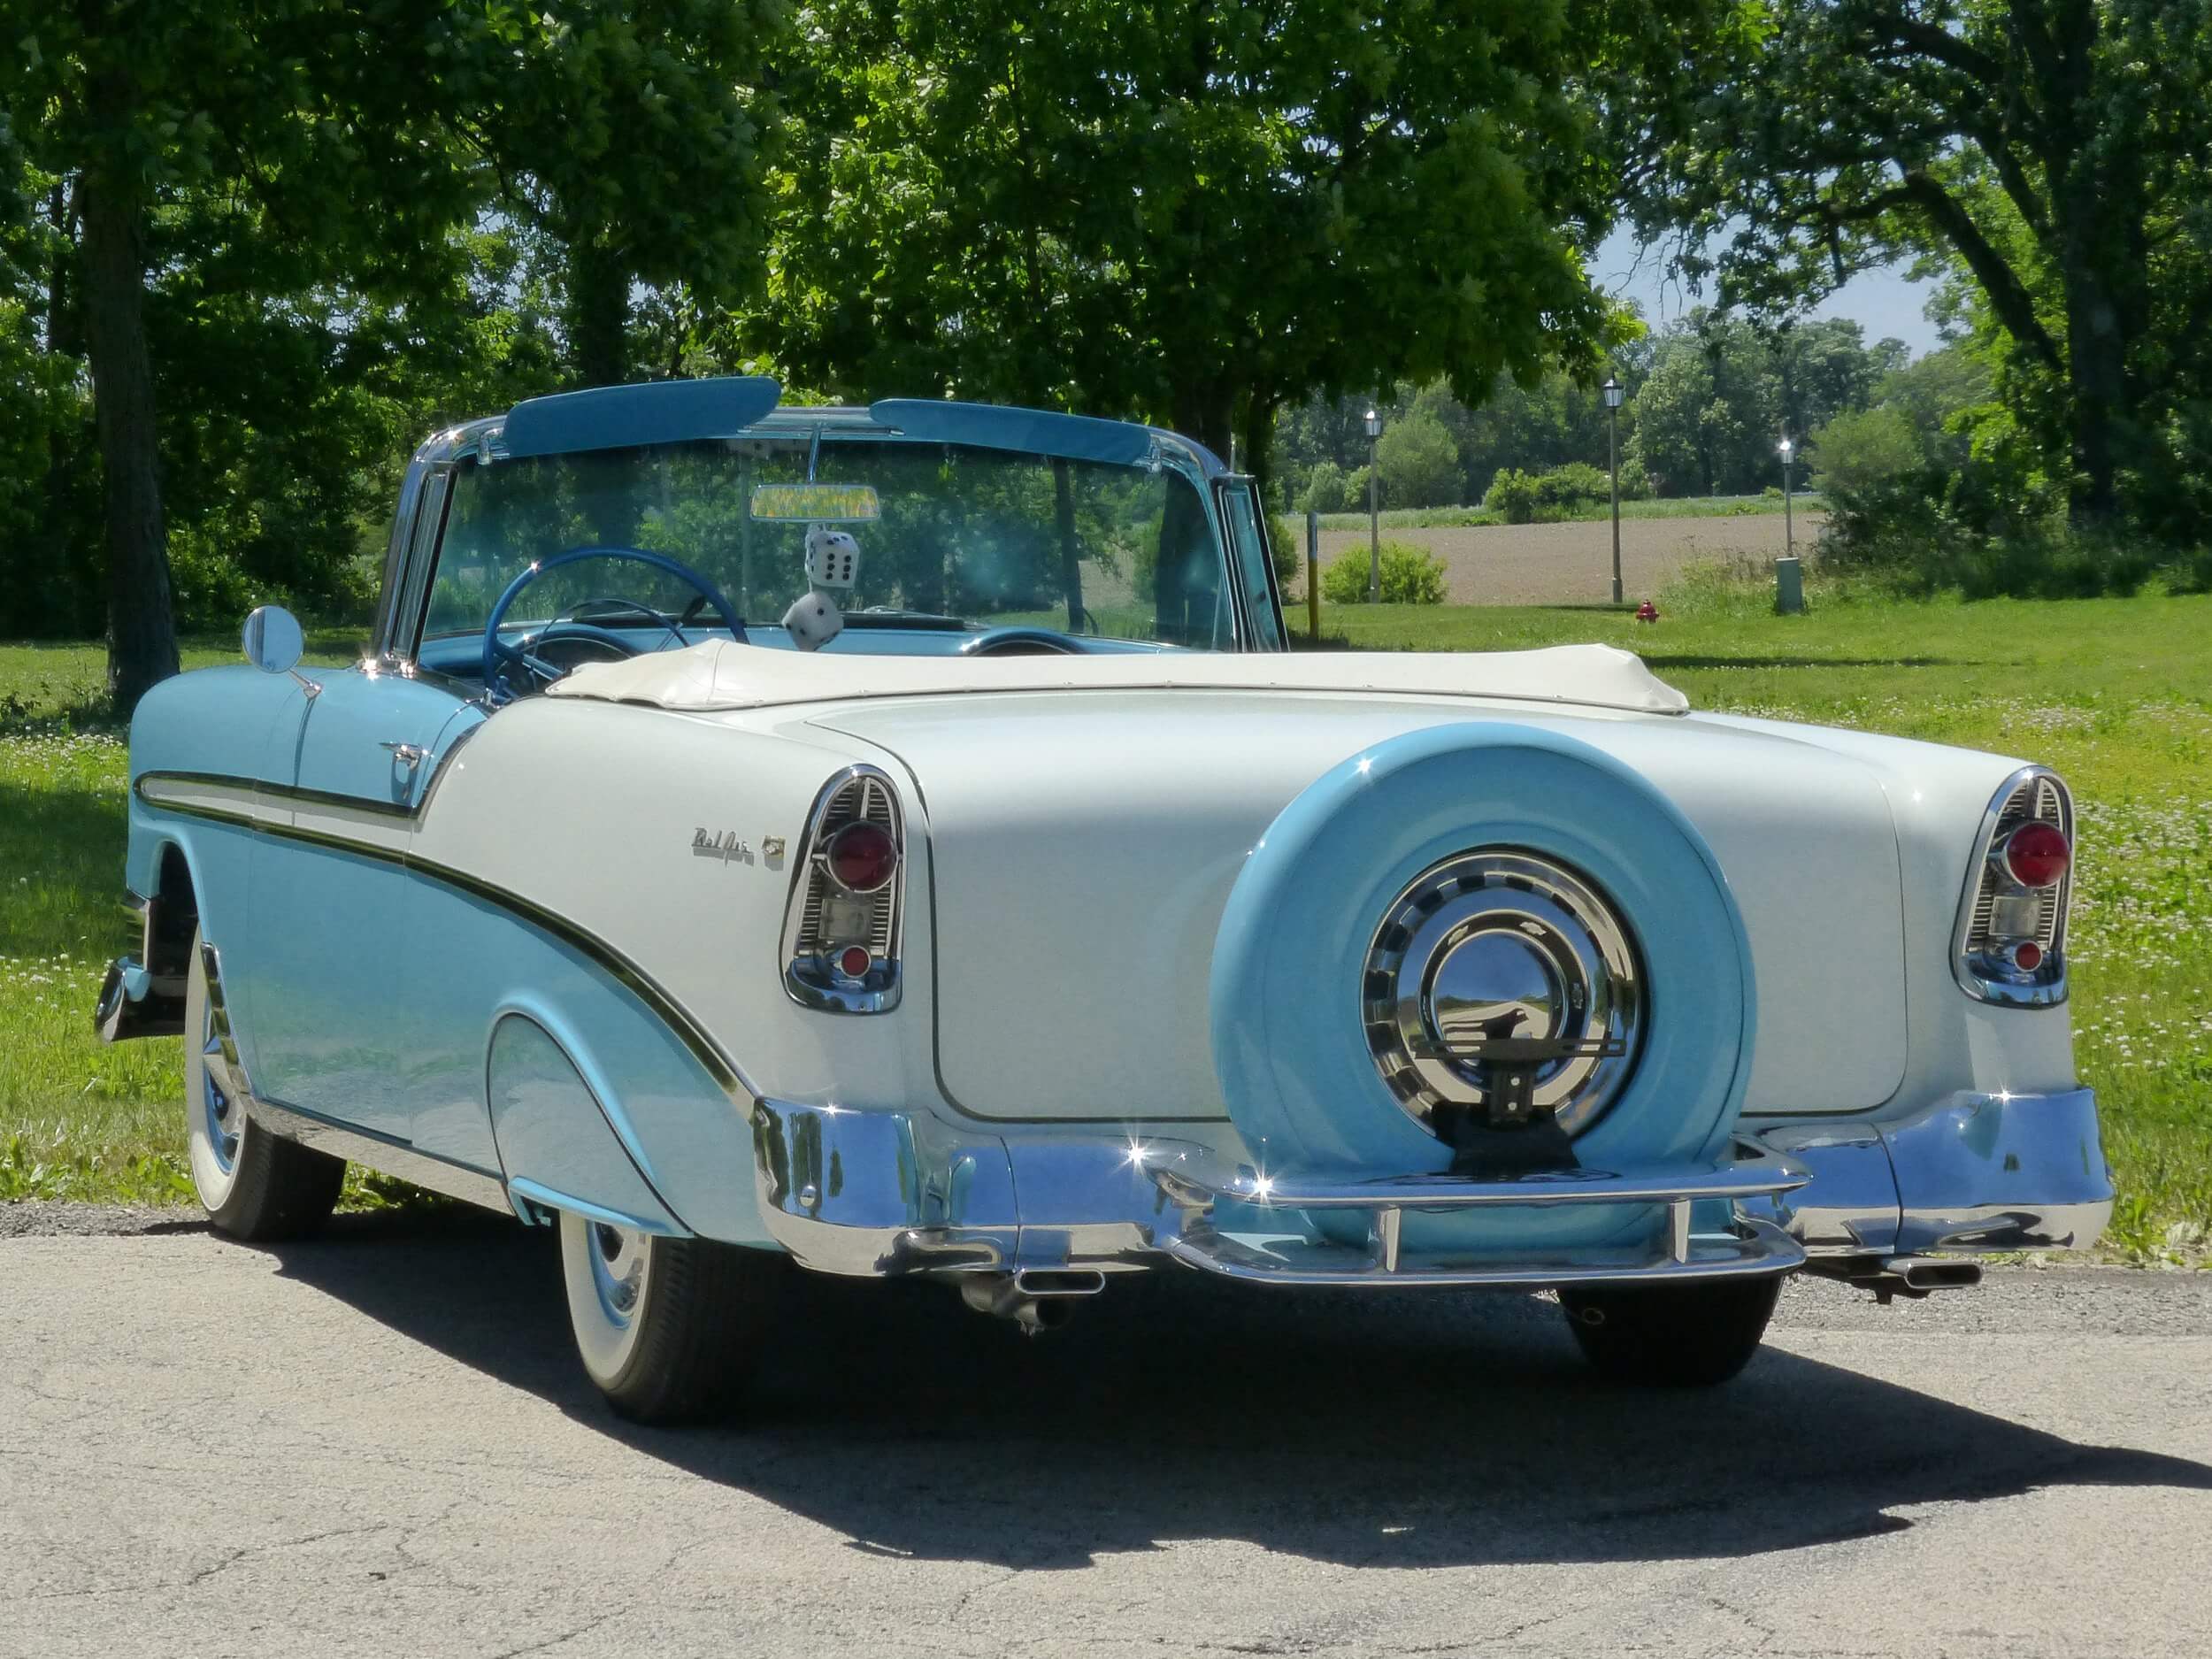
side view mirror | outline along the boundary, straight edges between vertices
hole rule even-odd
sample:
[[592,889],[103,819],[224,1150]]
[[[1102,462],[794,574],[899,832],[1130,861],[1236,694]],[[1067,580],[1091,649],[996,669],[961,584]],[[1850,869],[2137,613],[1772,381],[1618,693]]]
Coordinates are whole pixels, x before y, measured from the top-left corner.
[[290,673],[303,655],[304,641],[302,626],[289,611],[280,606],[265,605],[256,608],[247,618],[242,630],[242,645],[246,660],[266,673]]
[[265,672],[289,674],[312,700],[321,690],[321,685],[297,672],[296,665],[304,652],[303,627],[289,611],[280,606],[266,605],[257,608],[248,616],[242,633],[242,649],[248,662]]

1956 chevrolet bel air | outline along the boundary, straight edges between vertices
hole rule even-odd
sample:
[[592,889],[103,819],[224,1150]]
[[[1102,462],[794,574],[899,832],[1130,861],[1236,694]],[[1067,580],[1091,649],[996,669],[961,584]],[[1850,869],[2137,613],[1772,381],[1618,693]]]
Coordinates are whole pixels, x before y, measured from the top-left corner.
[[2066,993],[2071,800],[2042,767],[1911,741],[1696,712],[1632,656],[1597,645],[1493,655],[1289,654],[1254,488],[1192,442],[1122,422],[931,401],[784,409],[771,380],[627,386],[541,399],[431,438],[405,473],[371,655],[344,671],[302,671],[299,625],[275,609],[248,619],[245,665],[188,673],[147,695],[134,719],[128,887],[145,902],[143,954],[114,965],[96,1016],[110,1039],[183,1032],[192,1176],[219,1230],[265,1240],[311,1228],[333,1207],[346,1159],[557,1229],[575,1339],[588,1375],[618,1410],[648,1420],[699,1412],[741,1379],[780,1270],[941,1279],[973,1308],[1045,1329],[1120,1274],[1170,1263],[1263,1285],[1554,1287],[1589,1359],[1627,1380],[1716,1382],[1755,1352],[1784,1276],[1801,1269],[1896,1294],[1975,1283],[1973,1253],[2090,1245],[2112,1197],[2092,1097],[2075,1079]]

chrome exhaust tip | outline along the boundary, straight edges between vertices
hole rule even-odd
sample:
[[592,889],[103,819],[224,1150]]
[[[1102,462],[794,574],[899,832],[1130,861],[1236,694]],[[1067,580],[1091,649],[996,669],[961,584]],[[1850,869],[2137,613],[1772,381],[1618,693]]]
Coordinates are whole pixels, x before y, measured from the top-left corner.
[[1104,1286],[1104,1273],[1093,1270],[1025,1270],[1010,1274],[968,1274],[960,1279],[961,1298],[974,1310],[1013,1321],[1031,1336],[1064,1327],[1073,1314],[1073,1299],[1098,1294]]
[[1901,1280],[1905,1288],[1911,1291],[1977,1287],[1983,1279],[1983,1266],[1977,1261],[1927,1256],[1887,1257],[1882,1263],[1883,1271]]

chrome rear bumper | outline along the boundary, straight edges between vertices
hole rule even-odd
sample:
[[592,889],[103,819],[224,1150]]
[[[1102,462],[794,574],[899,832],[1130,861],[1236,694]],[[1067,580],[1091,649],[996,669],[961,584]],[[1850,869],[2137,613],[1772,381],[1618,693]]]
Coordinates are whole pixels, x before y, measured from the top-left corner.
[[[1197,1142],[1062,1133],[998,1134],[929,1115],[759,1102],[754,1116],[757,1195],[768,1233],[806,1268],[849,1276],[1137,1271],[1169,1260],[1234,1278],[1284,1285],[1520,1286],[1751,1276],[1791,1271],[1815,1256],[1893,1258],[1939,1249],[1989,1251],[2087,1246],[2102,1229],[2112,1198],[2089,1091],[2038,1096],[1958,1095],[1892,1125],[1786,1124],[1740,1133],[1732,1159],[1712,1165],[1617,1171],[1578,1170],[1479,1180],[1439,1175],[1271,1178]],[[1417,1251],[1402,1243],[1407,1210],[1608,1204],[1656,1213],[1651,1237],[1624,1247],[1453,1255]],[[1362,1213],[1365,1226],[1317,1228],[1309,1218],[1326,1210]]]
[[2089,1248],[2108,1222],[2115,1191],[2102,1150],[2093,1090],[2039,1094],[1959,1093],[1908,1117],[1882,1124],[1828,1121],[1753,1128],[1759,1143],[1811,1171],[1811,1182],[1781,1203],[1753,1211],[1784,1226],[1815,1256],[1918,1256],[1932,1251],[2000,1252]]
[[[757,1194],[767,1231],[805,1267],[852,1276],[1134,1271],[1171,1260],[1227,1276],[1284,1285],[1530,1285],[1739,1276],[1786,1271],[1804,1263],[1804,1250],[1772,1219],[1748,1212],[1756,1201],[1777,1202],[1811,1179],[1803,1166],[1762,1146],[1740,1141],[1736,1160],[1710,1166],[1609,1171],[1584,1169],[1484,1180],[1438,1176],[1271,1179],[1199,1143],[1052,1134],[1015,1139],[956,1128],[926,1114],[812,1108],[762,1101],[755,1111]],[[1433,1254],[1402,1244],[1406,1210],[1609,1205],[1658,1213],[1650,1238],[1624,1246],[1539,1253]],[[1359,1211],[1366,1225],[1323,1233],[1307,1219],[1316,1211]]]

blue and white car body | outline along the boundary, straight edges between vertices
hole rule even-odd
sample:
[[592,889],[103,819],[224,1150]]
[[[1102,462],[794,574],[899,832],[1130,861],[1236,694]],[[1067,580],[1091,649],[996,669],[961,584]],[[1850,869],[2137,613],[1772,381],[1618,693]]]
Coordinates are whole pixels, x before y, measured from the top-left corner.
[[[1696,712],[1629,655],[1594,646],[1482,656],[1288,652],[1250,484],[1171,434],[1066,416],[928,403],[781,410],[766,381],[679,383],[547,400],[431,439],[406,473],[371,653],[340,671],[200,670],[156,688],[134,720],[128,887],[148,907],[145,953],[116,967],[100,1015],[111,1037],[191,1028],[196,1164],[216,1198],[252,1136],[351,1160],[574,1235],[571,1299],[588,1367],[622,1404],[651,1252],[692,1240],[841,1276],[930,1276],[1035,1329],[1122,1273],[1171,1263],[1275,1285],[1561,1286],[1590,1341],[1629,1292],[1758,1284],[1806,1266],[1890,1294],[1973,1282],[1972,1253],[2089,1246],[2112,1197],[2091,1096],[2076,1080],[2065,991],[2066,872],[2035,824],[2073,836],[2063,786],[2024,762],[1899,740]],[[856,611],[822,649],[790,649],[800,629],[720,628],[595,597],[614,630],[571,619],[493,637],[527,654],[566,628],[620,637],[520,686],[466,637],[426,637],[464,495],[529,458],[689,445],[803,444],[812,480],[827,435],[847,456],[1010,454],[1071,539],[1069,467],[1110,468],[1100,502],[1168,480],[1157,562],[1128,589],[1141,625],[1113,639],[1070,596],[1067,633]],[[1167,618],[1168,521],[1217,575]]]

